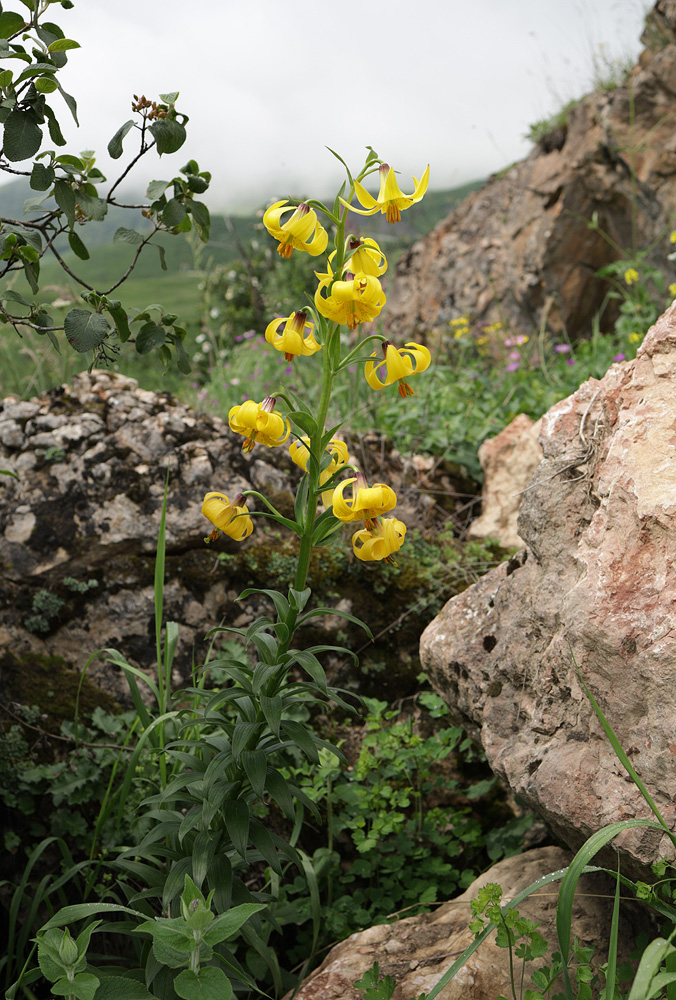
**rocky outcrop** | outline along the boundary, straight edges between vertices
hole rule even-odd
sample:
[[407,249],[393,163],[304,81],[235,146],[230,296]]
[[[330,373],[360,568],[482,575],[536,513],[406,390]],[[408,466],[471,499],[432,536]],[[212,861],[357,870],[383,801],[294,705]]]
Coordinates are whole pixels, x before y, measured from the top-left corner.
[[[602,381],[590,380],[543,416],[539,440],[545,455],[523,500],[517,526],[527,548],[451,601],[421,636],[421,658],[426,672],[455,715],[483,745],[491,768],[572,847],[578,847],[591,833],[616,820],[651,816],[648,806],[619,763],[592,710],[576,674],[575,662],[670,826],[676,821],[676,439],[674,432],[674,400],[676,396],[676,304],[650,329],[634,361],[613,365]],[[669,839],[658,831],[638,827],[613,841],[625,858],[621,870],[650,877],[649,865],[662,856],[675,856]]]
[[[543,847],[503,860],[481,876],[461,895],[428,914],[374,927],[352,936],[332,949],[322,965],[305,980],[296,994],[297,1000],[361,1000],[363,994],[353,984],[378,961],[380,976],[390,976],[397,982],[392,1000],[404,1000],[429,991],[475,938],[468,928],[471,901],[476,898],[479,888],[490,882],[501,884],[505,903],[538,879],[569,864],[571,856],[559,847]],[[511,994],[508,949],[496,947],[493,935],[476,950],[440,994],[443,1000],[490,1000]],[[610,900],[598,894],[599,883],[584,875],[578,887],[586,899],[574,902],[572,932],[583,944],[595,948],[595,964],[607,958],[611,913]],[[535,923],[551,949],[545,961],[532,963],[533,969],[550,962],[551,952],[557,950],[556,931],[557,882],[532,895],[518,907],[520,914]],[[622,914],[619,952],[625,959],[636,935],[625,910]],[[525,984],[528,989],[530,966],[526,966]]]
[[542,457],[542,451],[538,442],[540,422],[534,422],[526,414],[519,414],[506,428],[494,437],[488,439],[480,446],[478,454],[484,474],[481,515],[470,524],[468,538],[494,538],[505,549],[522,547],[523,541],[517,532],[517,517],[523,496]]
[[[655,246],[652,259],[663,266],[676,203],[676,63],[676,0],[661,0],[649,16],[643,39],[646,48],[623,86],[589,95],[569,110],[565,127],[549,135],[526,159],[490,179],[484,188],[470,196],[399,262],[388,304],[388,323],[402,341],[466,314],[474,322],[493,323],[500,320],[518,333],[529,334],[546,323],[550,331],[566,331],[571,338],[590,335],[590,322],[603,304],[609,285],[595,277],[596,270],[621,256],[612,247],[629,248],[633,245],[632,219],[635,215],[637,247]],[[607,329],[612,327],[614,303],[610,303],[602,318]]]
[[[295,535],[266,530],[264,518],[256,519],[254,534],[242,545],[223,538],[208,548],[203,540],[211,526],[200,513],[205,491],[220,490],[231,496],[252,487],[265,493],[283,513],[291,515],[298,472],[285,449],[256,448],[249,457],[242,454],[241,441],[219,417],[201,416],[169,395],[141,390],[133,379],[102,371],[79,374],[70,384],[31,401],[0,401],[0,468],[17,476],[0,475],[0,679],[10,697],[48,709],[97,650],[117,648],[133,666],[152,672],[155,659],[154,564],[167,472],[166,565],[163,618],[180,623],[174,682],[179,685],[204,658],[206,631],[218,622],[240,626],[271,609],[265,599],[234,603],[239,592],[249,586],[287,588],[295,569]],[[383,634],[379,644],[364,651],[366,674],[370,654],[376,664],[388,658],[388,648],[398,649],[396,670],[414,686],[420,625],[414,617],[399,622],[401,608],[414,598],[397,593],[397,582],[374,588],[374,566],[355,563],[347,537],[344,547],[327,558],[320,551],[311,568],[312,583],[323,604],[343,599]],[[384,479],[398,491],[397,513],[408,525],[434,523],[434,503],[415,486],[419,472],[376,437],[366,437],[355,446],[356,459],[372,480]],[[87,676],[114,697],[125,696],[125,678],[100,654],[89,664]],[[334,664],[335,683],[357,685],[348,665]],[[346,624],[337,618],[320,622],[330,632],[313,641],[336,642],[333,632]],[[417,598],[420,585],[413,572],[409,582]],[[356,631],[354,649],[364,645],[363,633]],[[49,706],[41,700],[51,690]]]

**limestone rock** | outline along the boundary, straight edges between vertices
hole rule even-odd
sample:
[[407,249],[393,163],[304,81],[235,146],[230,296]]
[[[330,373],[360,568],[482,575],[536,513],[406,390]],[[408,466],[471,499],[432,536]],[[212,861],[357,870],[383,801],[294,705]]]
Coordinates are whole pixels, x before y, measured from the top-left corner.
[[[407,1000],[431,989],[474,938],[468,927],[471,903],[480,887],[490,882],[497,882],[503,887],[503,900],[507,901],[539,878],[568,865],[572,857],[559,847],[543,847],[503,860],[481,876],[460,896],[426,915],[404,919],[389,925],[378,925],[356,934],[332,949],[321,966],[304,981],[296,995],[297,1000],[361,1000],[363,994],[352,986],[377,960],[381,976],[391,975],[397,984],[392,1000]],[[511,996],[508,950],[496,947],[493,935],[483,943],[439,995],[444,1000],[493,1000],[500,995]],[[597,963],[607,958],[611,911],[610,900],[589,895],[575,898],[572,933],[585,944],[595,946]],[[552,952],[558,949],[555,930],[557,882],[530,897],[519,906],[519,913],[537,923]],[[619,951],[625,958],[633,940],[633,934],[624,911]],[[579,885],[580,893],[598,891],[598,883],[591,882],[590,876],[584,876]]]
[[468,537],[480,539],[490,537],[496,539],[504,549],[521,547],[523,542],[517,531],[517,517],[523,496],[542,457],[542,451],[538,442],[540,422],[534,422],[526,414],[519,414],[504,430],[494,437],[486,440],[479,448],[479,457],[484,474],[484,482],[482,492],[482,514],[470,524]]
[[[660,0],[649,20],[649,29],[642,40],[648,45],[625,85],[591,94],[568,112],[567,127],[534,149],[529,157],[490,179],[484,188],[472,194],[399,262],[388,301],[387,324],[402,342],[463,315],[488,324],[501,320],[521,334],[538,330],[545,321],[552,331],[566,331],[571,338],[589,335],[590,321],[602,305],[609,286],[594,276],[596,271],[618,257],[601,231],[618,247],[632,247],[632,167],[637,176],[637,235],[640,248],[658,244],[651,259],[662,265],[664,258],[664,234],[671,230],[676,201],[676,120],[672,112],[676,83],[676,2]],[[613,305],[604,311],[603,322],[612,327]],[[598,228],[588,226],[595,215]]]
[[[166,570],[163,619],[179,623],[175,682],[187,679],[193,663],[201,663],[208,645],[203,637],[217,623],[245,625],[271,609],[265,598],[250,598],[244,605],[234,603],[239,592],[248,586],[287,588],[295,566],[294,535],[272,537],[258,518],[253,535],[243,545],[223,537],[209,548],[202,541],[210,528],[200,511],[205,492],[216,489],[230,496],[253,487],[262,488],[282,512],[291,513],[299,473],[285,449],[257,448],[248,457],[242,454],[241,441],[219,417],[199,415],[168,394],[143,391],[132,378],[96,370],[36,400],[22,402],[12,398],[0,401],[0,467],[19,477],[0,475],[0,681],[11,690],[13,678],[27,672],[38,657],[57,657],[81,671],[92,655],[88,676],[108,693],[122,699],[127,691],[124,677],[97,650],[117,648],[133,666],[152,672],[155,659],[154,616],[154,564],[167,469]],[[359,442],[359,462],[371,477],[392,483],[398,493],[398,513],[410,524],[426,525],[435,504],[415,487],[416,471],[374,436]],[[419,624],[411,617],[408,638],[382,628],[398,616],[389,605],[387,587],[375,595],[369,566],[350,583],[350,611],[365,615],[399,652],[400,671],[416,675]],[[356,685],[349,663],[336,660],[335,683]],[[335,634],[346,622],[333,616],[329,634],[315,634],[314,640],[337,644]],[[341,584],[339,563],[322,578],[328,592]],[[373,662],[383,661],[387,647],[380,645]],[[355,648],[364,643],[362,632],[355,628]],[[345,566],[353,557],[345,539]]]
[[[563,840],[575,849],[597,829],[619,820],[652,815],[617,759],[576,676],[574,660],[670,827],[676,819],[676,573],[676,440],[673,429],[676,392],[676,303],[652,326],[634,361],[613,365],[602,381],[590,380],[543,416],[539,440],[545,456],[522,503],[517,527],[528,547],[449,602],[421,636],[421,658],[426,672],[455,715],[483,745],[490,765],[525,803],[537,811]],[[668,838],[656,830],[637,828],[618,837],[613,843],[624,855],[622,870],[650,878],[649,863],[674,853]]]

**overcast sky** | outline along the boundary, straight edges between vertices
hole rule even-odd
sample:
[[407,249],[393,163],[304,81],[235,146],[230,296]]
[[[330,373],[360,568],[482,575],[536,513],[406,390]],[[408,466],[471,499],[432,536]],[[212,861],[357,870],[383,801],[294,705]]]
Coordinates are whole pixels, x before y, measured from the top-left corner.
[[[338,3],[325,0],[161,0],[77,0],[71,12],[55,6],[50,14],[83,48],[72,52],[61,80],[79,102],[81,128],[66,130],[70,151],[93,148],[101,155],[115,130],[129,117],[132,92],[154,98],[162,92],[180,90],[179,109],[189,114],[188,141],[178,154],[138,166],[132,177],[140,187],[151,179],[169,179],[189,157],[214,174],[210,207],[229,210],[256,207],[274,197],[297,194],[324,196],[341,183],[340,167],[324,147],[331,146],[358,169],[367,143],[400,172],[403,191],[411,191],[411,174],[420,177],[428,161],[431,165],[431,188],[445,189],[488,174],[524,156],[531,147],[523,138],[529,126],[590,89],[595,64],[637,56],[646,3],[642,0],[385,0]],[[102,154],[97,161],[110,179],[116,166]],[[70,116],[64,107],[62,123]]]

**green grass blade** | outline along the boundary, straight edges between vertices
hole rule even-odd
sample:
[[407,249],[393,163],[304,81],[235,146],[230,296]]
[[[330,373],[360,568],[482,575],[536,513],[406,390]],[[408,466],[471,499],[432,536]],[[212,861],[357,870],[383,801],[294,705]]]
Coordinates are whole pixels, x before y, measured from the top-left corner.
[[674,948],[670,941],[661,938],[657,938],[648,945],[643,954],[629,995],[628,1000],[645,1000],[654,994],[653,986],[654,978],[658,970],[667,957],[674,952]]
[[588,862],[610,841],[621,831],[638,827],[647,827],[660,830],[661,826],[651,820],[638,818],[608,825],[592,835],[578,851],[570,865],[560,887],[556,921],[557,933],[562,959],[564,984],[566,1000],[573,1000],[573,993],[567,966],[569,960],[573,902],[577,884],[581,875],[587,870]]
[[620,867],[618,858],[618,866],[616,880],[616,886],[612,916],[609,942],[608,959],[606,971],[606,1000],[614,1000],[617,962],[617,950],[619,923],[620,901]]

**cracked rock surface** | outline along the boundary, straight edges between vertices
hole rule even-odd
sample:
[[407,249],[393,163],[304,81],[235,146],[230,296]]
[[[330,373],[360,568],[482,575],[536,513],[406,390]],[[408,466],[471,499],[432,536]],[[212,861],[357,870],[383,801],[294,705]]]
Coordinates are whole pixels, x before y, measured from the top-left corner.
[[[602,381],[591,379],[543,416],[539,439],[544,455],[521,505],[518,528],[527,548],[449,602],[421,635],[421,662],[456,717],[484,747],[492,769],[574,849],[607,823],[653,815],[616,757],[577,677],[574,661],[670,827],[676,820],[676,383],[676,303],[649,330],[635,360],[613,365]],[[649,879],[649,865],[661,857],[674,857],[671,842],[658,830],[640,827],[623,832],[612,844],[623,854],[622,872]]]

